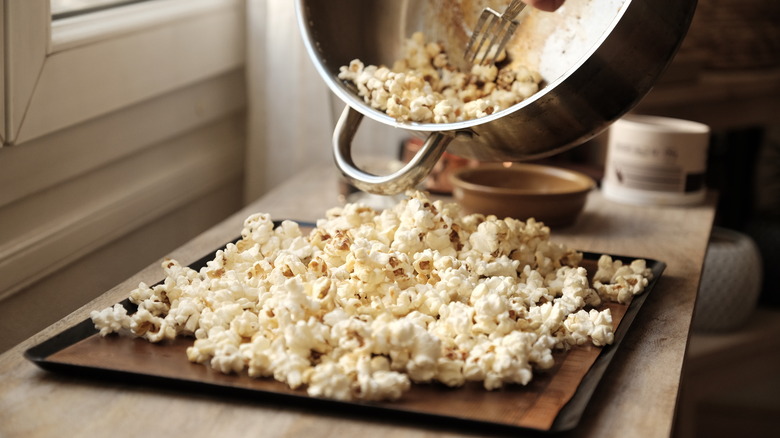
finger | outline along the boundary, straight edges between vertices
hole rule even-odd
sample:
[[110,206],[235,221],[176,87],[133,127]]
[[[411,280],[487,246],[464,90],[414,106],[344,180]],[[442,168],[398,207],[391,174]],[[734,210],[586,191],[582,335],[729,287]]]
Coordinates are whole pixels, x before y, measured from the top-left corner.
[[540,10],[548,12],[552,12],[556,10],[561,7],[565,0],[522,0],[527,4],[536,8]]

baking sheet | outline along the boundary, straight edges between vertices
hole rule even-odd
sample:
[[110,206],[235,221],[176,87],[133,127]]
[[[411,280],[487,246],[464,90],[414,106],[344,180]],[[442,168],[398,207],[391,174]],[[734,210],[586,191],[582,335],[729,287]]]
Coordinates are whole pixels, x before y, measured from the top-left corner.
[[[473,382],[459,388],[449,388],[440,384],[414,385],[400,400],[393,402],[345,402],[309,397],[304,389],[292,390],[286,385],[269,378],[256,379],[244,374],[225,375],[204,365],[188,362],[185,350],[194,341],[190,338],[182,338],[169,342],[154,344],[144,340],[114,335],[100,337],[89,318],[26,351],[25,356],[43,369],[56,372],[72,373],[124,382],[130,379],[152,386],[159,385],[180,387],[201,392],[248,396],[254,399],[286,403],[292,408],[303,405],[348,414],[376,414],[378,418],[387,418],[388,413],[408,420],[443,421],[450,427],[457,424],[551,432],[570,430],[576,427],[591,396],[637,313],[665,269],[664,262],[646,259],[653,276],[644,293],[634,298],[630,306],[608,303],[616,326],[614,343],[602,349],[591,345],[576,347],[567,352],[554,352],[555,366],[550,370],[536,373],[527,386],[514,385],[493,391],[485,391],[480,383]],[[592,274],[595,270],[599,254],[584,252],[583,266]],[[214,257],[212,252],[189,266],[197,271]],[[613,259],[629,262],[635,258],[612,255]],[[122,304],[134,312],[134,305],[125,299]]]

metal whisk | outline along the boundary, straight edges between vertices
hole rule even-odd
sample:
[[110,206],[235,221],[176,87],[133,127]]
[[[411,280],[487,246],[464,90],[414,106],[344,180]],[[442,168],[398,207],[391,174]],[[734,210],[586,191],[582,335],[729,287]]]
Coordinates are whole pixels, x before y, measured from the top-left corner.
[[[519,0],[513,0],[502,15],[490,8],[485,8],[482,12],[469,41],[464,56],[466,62],[471,65],[480,64],[486,65],[494,63],[515,31],[518,24],[514,20],[525,7],[525,3]],[[481,57],[478,62],[477,57]]]

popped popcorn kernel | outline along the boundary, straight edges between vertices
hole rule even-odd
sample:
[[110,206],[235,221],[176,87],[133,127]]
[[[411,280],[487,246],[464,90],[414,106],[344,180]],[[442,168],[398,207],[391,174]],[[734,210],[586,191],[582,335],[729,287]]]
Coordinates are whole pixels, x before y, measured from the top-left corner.
[[115,304],[114,306],[106,308],[100,311],[93,311],[89,314],[92,320],[101,335],[105,336],[112,333],[130,330],[130,319],[125,308],[120,304]]
[[598,261],[598,269],[593,279],[593,283],[594,287],[600,296],[605,299],[616,302],[626,304],[630,303],[634,296],[642,293],[652,277],[652,272],[647,268],[644,260],[634,260],[628,265],[624,265],[622,261],[618,260],[613,261],[611,257],[607,255],[602,255]]

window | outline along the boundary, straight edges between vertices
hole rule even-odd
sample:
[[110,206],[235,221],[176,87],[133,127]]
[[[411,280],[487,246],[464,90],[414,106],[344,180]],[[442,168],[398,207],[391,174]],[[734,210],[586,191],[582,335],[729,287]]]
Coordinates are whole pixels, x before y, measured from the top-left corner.
[[[221,31],[234,26],[243,8],[243,0],[157,0],[135,1],[120,8],[109,8],[52,21],[52,1],[70,1],[64,0],[5,1],[3,22],[5,26],[4,60],[5,70],[4,144],[19,144],[127,106],[163,92],[224,71],[243,59],[243,42],[233,41],[235,34]],[[211,49],[227,44],[232,50],[216,51],[217,56],[205,59],[191,48]]]
[[150,0],[50,0],[52,18],[56,20],[82,14],[98,11],[103,9]]
[[[243,147],[240,129],[243,89],[245,0],[151,0],[53,20],[50,0],[0,0],[0,20],[5,28],[0,33],[1,82],[0,129],[3,145],[0,152],[0,300],[125,233],[155,219],[148,212],[168,212],[226,183],[225,178],[236,178],[241,172],[241,160],[235,157]],[[188,137],[193,130],[208,132],[209,146]],[[139,108],[152,108],[160,116],[150,122]],[[205,176],[199,188],[193,185],[190,175]],[[157,183],[172,190],[147,190],[158,177]],[[184,150],[197,147],[197,153],[183,154]],[[215,166],[222,156],[231,160]],[[222,140],[231,154],[224,154]]]

